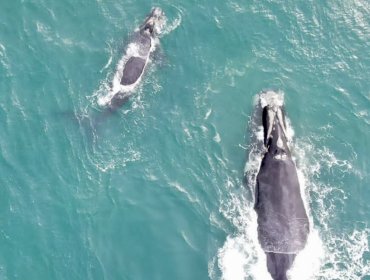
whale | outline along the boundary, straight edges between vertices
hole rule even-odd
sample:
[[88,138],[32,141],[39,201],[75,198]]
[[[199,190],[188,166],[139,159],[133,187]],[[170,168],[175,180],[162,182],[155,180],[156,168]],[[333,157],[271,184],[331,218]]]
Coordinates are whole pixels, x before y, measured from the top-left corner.
[[[144,74],[152,53],[155,49],[154,45],[165,22],[165,13],[158,7],[154,7],[146,18],[130,39],[126,49],[126,52],[121,62],[119,63],[117,71],[112,84],[112,91],[113,95],[109,100],[108,104],[110,108],[115,108],[120,106],[127,101],[132,92],[140,82]],[[106,105],[106,101],[102,100],[101,105]]]
[[286,122],[285,109],[283,105],[271,103],[265,105],[262,109],[263,139],[264,153],[256,179],[254,209],[257,214],[257,223],[258,239],[261,246],[266,255],[267,269],[271,276],[275,280],[287,280],[287,272],[291,267],[297,254],[305,247],[310,229],[308,216],[302,199],[296,167],[289,148]]
[[139,30],[135,35],[131,43],[136,44],[138,49],[137,53],[129,57],[124,66],[122,76],[120,82],[121,85],[126,86],[133,85],[138,82],[143,73],[148,61],[150,54],[152,50],[153,40],[156,35],[156,26],[161,22],[164,15],[160,8],[157,7],[152,9],[151,13],[147,17],[143,24],[140,26]]

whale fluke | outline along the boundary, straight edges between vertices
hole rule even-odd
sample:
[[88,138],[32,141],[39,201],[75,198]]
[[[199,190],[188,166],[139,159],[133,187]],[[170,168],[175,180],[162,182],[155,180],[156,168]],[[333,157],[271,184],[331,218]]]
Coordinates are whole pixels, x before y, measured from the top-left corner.
[[295,254],[286,254],[280,253],[266,252],[267,263],[267,267],[269,272],[274,280],[287,280],[287,272],[291,267],[293,263],[296,256]]

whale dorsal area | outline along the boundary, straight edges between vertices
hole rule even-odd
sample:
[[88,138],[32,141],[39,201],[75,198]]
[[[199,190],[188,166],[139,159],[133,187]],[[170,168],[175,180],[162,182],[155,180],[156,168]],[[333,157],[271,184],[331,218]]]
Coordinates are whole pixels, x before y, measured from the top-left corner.
[[309,230],[309,222],[301,196],[298,178],[294,162],[289,156],[284,160],[277,160],[271,153],[266,153],[262,161],[259,173],[257,177],[257,192],[255,208],[258,214],[258,224],[259,240],[264,250],[268,252],[289,253],[296,253],[303,249],[306,243]]
[[144,69],[146,62],[146,60],[142,58],[138,57],[131,57],[126,63],[124,68],[122,77],[121,82],[122,85],[130,85],[135,83],[140,77]]
[[139,52],[140,56],[146,56],[150,53],[151,49],[151,45],[152,45],[150,36],[145,34],[139,34],[137,38],[133,41],[139,46]]

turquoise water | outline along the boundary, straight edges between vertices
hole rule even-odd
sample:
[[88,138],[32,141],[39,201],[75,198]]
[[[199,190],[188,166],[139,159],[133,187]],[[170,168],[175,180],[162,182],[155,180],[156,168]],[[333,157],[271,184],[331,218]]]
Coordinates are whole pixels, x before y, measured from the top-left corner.
[[[290,279],[370,279],[370,205],[369,149],[370,129],[370,2],[361,0],[319,1],[178,1],[87,1],[3,0],[0,4],[0,112],[1,122],[0,191],[0,279],[234,279],[269,279],[256,235],[256,222],[250,190],[260,155],[254,149],[258,125],[253,117],[257,95],[262,89],[273,88],[283,91],[293,134],[293,148],[312,225],[312,233],[306,248],[297,258]],[[154,5],[162,7],[167,16],[167,27],[143,81],[127,104],[110,115],[96,103],[111,81],[130,35]],[[244,169],[248,178],[243,179]]]

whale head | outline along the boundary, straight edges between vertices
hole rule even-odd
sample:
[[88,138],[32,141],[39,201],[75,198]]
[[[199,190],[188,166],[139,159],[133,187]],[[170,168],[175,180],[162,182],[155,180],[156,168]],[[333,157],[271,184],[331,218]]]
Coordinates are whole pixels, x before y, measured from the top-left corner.
[[288,157],[290,157],[290,152],[288,146],[288,139],[286,125],[284,109],[282,105],[272,104],[264,106],[262,116],[264,132],[264,144],[270,154],[272,154],[275,159],[284,160]]
[[161,8],[157,7],[155,7],[147,17],[146,19],[140,28],[140,32],[146,33],[152,36],[152,37],[156,36],[160,34],[164,26],[165,22],[165,15]]

